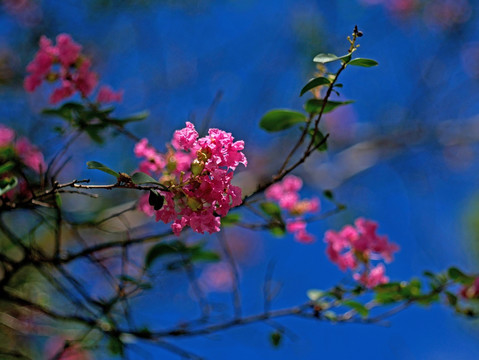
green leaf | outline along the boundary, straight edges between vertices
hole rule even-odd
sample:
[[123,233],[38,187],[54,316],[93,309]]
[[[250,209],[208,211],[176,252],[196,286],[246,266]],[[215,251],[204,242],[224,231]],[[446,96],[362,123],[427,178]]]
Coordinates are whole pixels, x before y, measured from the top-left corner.
[[122,341],[119,338],[115,337],[110,337],[110,339],[108,343],[108,350],[109,350],[111,354],[116,355],[123,356],[124,354],[124,345]]
[[273,347],[277,348],[278,347],[279,347],[282,341],[282,335],[279,331],[275,331],[270,334],[270,341]]
[[152,184],[162,185],[162,184],[150,176],[145,173],[141,172],[137,172],[133,174],[132,174],[131,178],[134,184],[139,185],[151,183]]
[[369,314],[369,310],[362,304],[356,301],[351,300],[347,300],[343,302],[343,306],[344,305],[353,309],[359,314],[363,317],[367,317]]
[[316,301],[325,296],[326,294],[324,291],[316,289],[311,289],[307,291],[307,297],[312,301]]
[[190,260],[193,262],[217,262],[221,260],[221,257],[217,253],[210,251],[200,250],[202,251],[197,251],[192,253]]
[[94,169],[102,171],[116,177],[117,179],[120,176],[118,172],[116,172],[110,168],[96,161],[88,161],[87,164],[88,169]]
[[271,202],[263,202],[265,203],[261,203],[260,206],[261,210],[266,214],[274,218],[281,218],[281,210],[279,206],[275,203]]
[[324,319],[325,318],[330,321],[334,321],[333,322],[337,320],[337,316],[336,313],[330,310],[323,312]]
[[462,271],[455,267],[450,267],[452,268],[449,268],[447,273],[448,273],[449,278],[455,281],[456,282],[466,285],[470,285],[474,281],[474,277],[469,276],[463,273]]
[[[318,130],[316,133],[313,143],[316,149],[317,150],[321,152],[326,151],[328,148],[327,142],[324,135],[321,131]],[[313,137],[314,133],[314,129],[310,129],[309,132],[310,137]]]
[[286,229],[284,224],[282,223],[278,224],[276,224],[270,225],[270,231],[273,235],[277,237],[281,237],[285,235],[286,233]]
[[448,291],[445,292],[448,301],[451,306],[456,306],[458,301],[458,299],[456,295]]
[[373,67],[378,65],[378,62],[374,61],[376,60],[361,58],[357,58],[350,60],[348,63],[348,65],[360,66],[363,67]]
[[110,119],[107,121],[112,122],[113,122],[119,125],[125,124],[127,123],[141,121],[145,119],[150,115],[149,111],[142,111],[144,112],[137,113],[125,118],[119,119]]
[[0,166],[0,174],[6,173],[7,172],[11,170],[15,167],[15,163],[12,161],[8,161],[6,162]]
[[300,93],[300,96],[304,95],[306,92],[310,90],[319,86],[325,85],[329,85],[331,82],[328,78],[322,77],[317,77],[319,78],[315,78],[308,82],[302,89]]
[[231,226],[239,222],[241,218],[241,215],[238,213],[231,213],[221,218],[221,225],[224,226]]
[[178,242],[173,242],[171,243],[160,243],[153,246],[147,253],[145,259],[145,268],[150,268],[155,260],[161,257],[166,255],[177,254],[184,252],[185,247],[182,243]]
[[302,113],[290,110],[279,109],[270,111],[263,116],[259,124],[261,128],[267,131],[272,132],[282,131],[291,127],[298,123],[306,122],[306,116]]
[[324,189],[323,194],[326,198],[330,200],[334,200],[334,195],[332,191],[330,190],[325,190]]
[[150,190],[149,197],[149,203],[154,209],[155,210],[160,210],[162,207],[164,203],[164,196],[163,196],[155,190]]
[[0,179],[0,196],[11,190],[17,186],[18,184],[18,179],[15,177],[5,177],[7,178]]
[[[313,114],[315,114],[320,113],[323,106],[324,100],[322,99],[311,99],[306,102],[305,107],[306,112]],[[324,108],[323,113],[323,114],[328,113],[332,111],[338,107],[341,106],[353,103],[355,101],[334,101],[328,100]]]
[[314,57],[313,62],[317,62],[323,64],[335,61],[342,60],[345,62],[348,62],[351,56],[351,54],[349,53],[345,55],[339,57],[333,54],[328,54],[320,53]]
[[57,116],[62,118],[68,121],[72,121],[73,119],[73,112],[77,113],[82,111],[84,110],[84,106],[80,103],[71,102],[67,102],[58,108],[54,109],[46,109],[41,112],[46,115]]

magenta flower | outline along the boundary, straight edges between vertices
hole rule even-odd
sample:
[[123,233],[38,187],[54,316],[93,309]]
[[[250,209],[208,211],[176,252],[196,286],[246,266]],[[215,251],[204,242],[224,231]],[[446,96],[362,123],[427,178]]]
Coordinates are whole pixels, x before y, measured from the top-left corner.
[[241,141],[235,141],[231,134],[218,129],[210,129],[207,136],[200,138],[193,124],[187,122],[185,128],[175,131],[171,144],[166,154],[161,154],[149,145],[146,138],[137,143],[134,150],[137,157],[144,158],[139,167],[140,170],[158,178],[168,187],[170,191],[160,191],[165,198],[162,208],[153,212],[146,208],[146,200],[142,198],[139,205],[139,210],[149,215],[155,214],[156,220],[166,223],[172,223],[171,228],[176,235],[180,234],[184,227],[188,226],[198,233],[214,233],[220,230],[220,217],[225,216],[231,208],[241,204],[241,189],[231,184],[234,171],[239,164],[247,164],[246,158],[242,152],[245,144]]
[[15,132],[11,129],[1,124],[0,125],[0,147],[3,147],[11,145],[15,137]]
[[327,244],[326,252],[330,260],[338,266],[343,271],[350,269],[354,272],[353,276],[357,281],[370,288],[382,283],[389,281],[385,274],[385,269],[383,265],[379,264],[371,269],[371,262],[382,260],[388,263],[392,261],[393,257],[393,253],[398,251],[399,247],[395,244],[389,241],[387,237],[379,235],[376,232],[378,226],[375,222],[362,218],[358,218],[355,222],[355,227],[348,225],[338,232],[330,230],[326,232],[324,240]]
[[97,102],[102,103],[122,102],[123,96],[123,90],[117,91],[119,92],[114,92],[112,88],[108,86],[105,85],[100,88],[97,97]]
[[25,138],[21,138],[15,143],[15,148],[19,156],[24,164],[32,169],[38,173],[46,170],[46,166],[43,155],[40,151]]
[[288,175],[280,182],[272,185],[266,189],[265,194],[266,198],[277,202],[281,208],[288,211],[289,215],[294,217],[287,220],[286,230],[294,234],[295,240],[302,243],[312,243],[316,238],[306,231],[306,223],[302,217],[304,214],[318,212],[320,208],[320,203],[318,198],[300,200],[300,196],[298,192],[301,190],[303,183],[301,179],[293,175]]

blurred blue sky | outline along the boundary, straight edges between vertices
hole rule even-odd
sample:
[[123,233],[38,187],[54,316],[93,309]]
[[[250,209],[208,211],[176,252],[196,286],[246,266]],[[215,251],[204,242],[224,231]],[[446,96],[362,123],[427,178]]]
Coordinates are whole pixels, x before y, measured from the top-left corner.
[[[120,115],[148,109],[152,114],[146,122],[132,126],[136,134],[147,137],[160,148],[187,119],[200,124],[218,91],[224,93],[210,124],[232,132],[236,139],[244,139],[252,170],[265,174],[264,163],[274,164],[292,134],[270,136],[256,126],[264,112],[276,107],[301,109],[304,100],[297,95],[314,71],[313,56],[321,51],[343,54],[349,46],[345,39],[356,23],[364,33],[357,56],[376,59],[381,65],[375,69],[348,68],[340,82],[344,83],[341,97],[357,101],[347,110],[331,115],[328,124],[336,122],[353,130],[343,141],[332,132],[331,154],[314,157],[301,173],[307,184],[306,196],[322,190],[324,184],[336,186],[335,195],[349,210],[331,219],[309,226],[319,240],[310,247],[294,242],[292,235],[278,240],[265,233],[234,233],[238,238],[252,238],[258,242],[259,259],[243,265],[241,285],[246,312],[255,313],[262,310],[262,285],[268,262],[275,261],[274,279],[283,285],[273,307],[285,307],[304,302],[309,288],[326,288],[346,277],[325,258],[322,234],[330,227],[337,229],[361,215],[379,221],[380,231],[402,247],[387,272],[393,280],[408,279],[427,269],[438,271],[455,264],[479,272],[478,255],[470,244],[475,238],[466,219],[474,216],[479,164],[476,159],[479,135],[474,124],[479,122],[479,49],[477,1],[367,1],[349,0],[327,1],[302,0],[180,1],[39,0],[34,17],[5,11],[0,15],[0,71],[0,81],[0,120],[29,135],[50,154],[63,145],[51,131],[54,121],[38,114],[46,102],[46,94],[25,94],[21,87],[23,69],[33,55],[39,34],[53,37],[62,32],[69,33],[91,55],[102,82],[125,90],[124,101],[116,110]],[[317,359],[321,358],[392,359],[477,359],[479,355],[479,333],[477,323],[456,316],[437,305],[427,310],[414,308],[393,317],[388,326],[364,325],[335,325],[292,319],[280,320],[298,336],[293,340],[287,338],[278,350],[268,344],[269,327],[262,324],[230,330],[217,335],[179,341],[179,345],[209,359]],[[96,177],[80,170],[86,160],[99,160],[118,168],[134,170],[133,142],[119,138],[99,149],[87,142],[76,150],[73,161],[78,165],[70,169],[67,178]],[[325,162],[337,160],[336,154],[359,142],[382,139],[374,148],[370,168],[334,182],[324,181]],[[188,297],[185,283],[184,295],[178,295],[174,303],[158,289],[159,311],[141,306],[137,315],[139,323],[151,319],[159,322],[172,320],[163,312],[168,311],[186,315],[196,309]],[[132,359],[179,358],[158,348],[146,346],[147,352],[131,350]],[[164,281],[160,287],[175,284],[176,279]],[[229,295],[213,294],[225,301]],[[364,161],[359,156],[350,161]],[[356,164],[342,162],[347,167]]]

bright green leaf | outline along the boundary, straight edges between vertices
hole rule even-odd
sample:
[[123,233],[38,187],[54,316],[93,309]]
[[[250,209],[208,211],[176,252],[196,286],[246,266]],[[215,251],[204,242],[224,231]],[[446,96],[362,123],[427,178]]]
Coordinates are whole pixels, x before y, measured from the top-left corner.
[[280,218],[281,216],[281,210],[279,206],[275,203],[271,202],[263,202],[265,203],[261,203],[260,206],[261,210],[266,214],[275,218]]
[[[305,110],[309,113],[314,114],[320,113],[323,106],[324,100],[322,99],[311,99],[306,102],[305,106]],[[328,100],[325,106],[324,107],[323,114],[328,113],[332,111],[338,107],[341,106],[353,103],[355,101],[334,101]]]
[[[313,143],[316,150],[321,151],[319,152],[326,151],[328,148],[327,142],[324,135],[321,131],[318,130],[316,133]],[[309,132],[309,134],[312,138],[314,134],[314,129],[310,129]]]
[[0,179],[0,196],[16,187],[18,184],[18,179],[15,177],[5,177],[7,178]]
[[150,176],[145,173],[141,172],[137,172],[133,174],[132,174],[131,178],[134,184],[139,185],[151,183],[152,184],[162,185],[162,184]]
[[351,300],[347,300],[343,302],[343,306],[344,305],[353,309],[359,314],[363,317],[367,317],[369,313],[369,310],[362,304],[356,301]]
[[298,123],[306,122],[306,116],[299,112],[288,110],[279,109],[270,111],[263,116],[259,124],[261,128],[267,131],[272,132],[282,131],[291,127]]
[[197,251],[192,254],[190,258],[192,262],[217,262],[221,260],[221,257],[216,253],[211,251],[207,251],[201,250],[202,251]]
[[323,297],[326,293],[324,291],[316,289],[311,289],[307,291],[307,297],[312,301],[316,301]]
[[110,168],[96,161],[88,161],[87,164],[88,169],[94,169],[102,171],[116,177],[117,179],[120,176],[118,172],[116,172]]
[[462,271],[455,267],[452,267],[448,269],[448,274],[449,278],[457,282],[465,285],[469,285],[474,281],[474,277],[469,276],[463,273]]
[[331,82],[328,78],[322,77],[317,77],[319,78],[315,78],[308,82],[303,88],[300,93],[300,97],[308,91],[319,86],[325,85],[329,85]]
[[11,170],[15,167],[15,163],[12,161],[8,161],[6,162],[0,166],[0,174],[2,174]]
[[279,331],[275,331],[270,334],[270,341],[274,348],[275,346],[275,348],[279,347],[282,341],[282,335]]
[[348,62],[351,56],[349,53],[345,55],[339,57],[333,54],[326,54],[323,53],[316,55],[313,60],[315,62],[321,63],[323,64],[339,60],[343,60],[344,62]]
[[125,118],[119,119],[109,119],[110,122],[113,122],[120,125],[132,122],[141,121],[145,119],[150,115],[149,111],[142,111],[144,112],[137,113]]
[[184,252],[185,247],[182,243],[178,242],[173,242],[171,243],[160,243],[153,246],[147,253],[145,259],[145,268],[150,268],[154,261],[163,256],[167,255],[176,254]]
[[379,64],[375,60],[362,58],[357,58],[350,60],[347,65],[351,65],[365,67],[371,67],[376,66]]
[[231,226],[239,222],[241,218],[241,215],[238,213],[231,213],[221,218],[221,225],[224,226]]

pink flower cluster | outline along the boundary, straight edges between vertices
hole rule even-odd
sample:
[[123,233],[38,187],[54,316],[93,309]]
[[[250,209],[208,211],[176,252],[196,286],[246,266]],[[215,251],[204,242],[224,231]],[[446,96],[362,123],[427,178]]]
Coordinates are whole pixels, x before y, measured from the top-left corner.
[[12,155],[3,156],[3,150],[8,149],[13,149],[13,157],[19,159],[21,163],[38,173],[46,170],[46,167],[43,155],[35,146],[31,144],[27,138],[23,137],[20,138],[15,141],[15,131],[1,124],[0,125],[0,163],[16,159],[8,159]]
[[460,291],[460,295],[465,299],[470,299],[479,298],[479,277],[476,277],[471,285],[462,287]]
[[355,227],[348,225],[344,227],[341,231],[337,232],[331,230],[326,232],[325,239],[327,246],[326,252],[331,261],[336,264],[343,271],[350,269],[354,272],[353,278],[368,288],[372,288],[380,284],[386,283],[390,280],[385,274],[385,268],[382,262],[373,267],[372,261],[383,260],[388,263],[392,261],[393,257],[393,253],[400,249],[396,244],[389,242],[387,236],[376,235],[377,223],[363,218],[358,218],[355,222]]
[[195,231],[201,233],[207,232],[212,233],[220,230],[220,217],[225,216],[231,208],[241,204],[241,188],[231,185],[233,177],[233,172],[239,164],[247,165],[246,157],[242,152],[244,145],[243,141],[235,141],[231,134],[218,129],[210,129],[207,136],[200,138],[193,124],[187,122],[185,128],[175,132],[171,143],[166,154],[161,154],[148,144],[147,139],[143,139],[136,144],[134,151],[136,156],[144,159],[139,166],[139,170],[159,179],[170,191],[159,191],[165,198],[164,204],[160,210],[155,210],[148,204],[148,194],[140,199],[139,209],[149,215],[156,215],[156,221],[160,220],[166,223],[173,222],[171,228],[177,236],[185,226],[189,226]]
[[320,204],[318,198],[300,200],[299,192],[303,184],[301,179],[293,175],[287,175],[281,182],[273,184],[266,190],[265,194],[267,199],[276,201],[282,209],[287,210],[292,218],[288,219],[286,227],[287,231],[293,233],[296,240],[302,243],[312,243],[315,239],[311,234],[306,231],[306,223],[301,216],[307,213],[313,213],[319,211]]
[[[98,75],[90,70],[91,65],[91,61],[81,53],[82,47],[73,41],[69,34],[59,34],[56,39],[56,45],[53,45],[52,41],[43,35],[40,39],[39,46],[40,47],[33,60],[28,64],[27,69],[29,75],[25,78],[24,85],[25,90],[32,92],[36,90],[44,81],[53,82],[59,81],[59,87],[55,88],[50,97],[50,102],[54,104],[72,96],[76,93],[80,93],[82,97],[88,97],[96,87],[98,82]],[[103,86],[99,91],[97,102],[105,103],[122,100],[122,92],[115,93],[110,87]]]

